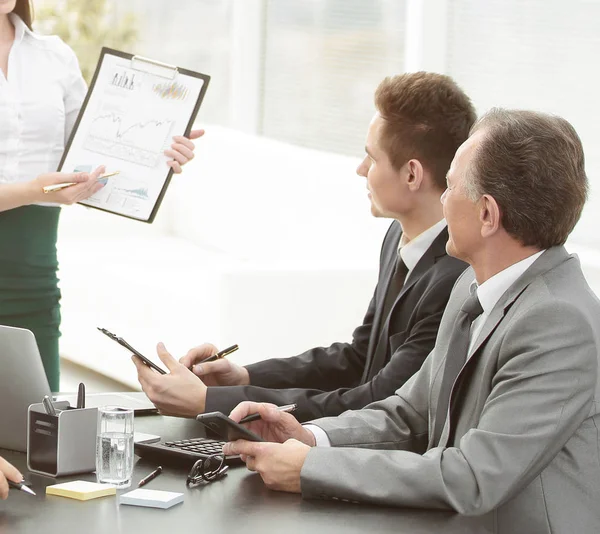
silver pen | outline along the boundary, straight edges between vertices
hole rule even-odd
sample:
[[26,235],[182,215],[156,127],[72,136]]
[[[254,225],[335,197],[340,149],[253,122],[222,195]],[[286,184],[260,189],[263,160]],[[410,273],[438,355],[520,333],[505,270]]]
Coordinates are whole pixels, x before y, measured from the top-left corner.
[[22,482],[18,483],[8,480],[9,488],[18,489],[24,492],[35,496],[37,494]]

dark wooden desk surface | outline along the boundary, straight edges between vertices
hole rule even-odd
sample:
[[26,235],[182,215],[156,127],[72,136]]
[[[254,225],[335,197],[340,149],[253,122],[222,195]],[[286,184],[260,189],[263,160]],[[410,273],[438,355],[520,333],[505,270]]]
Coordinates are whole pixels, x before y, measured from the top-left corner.
[[[94,473],[54,479],[26,472],[26,454],[0,450],[0,454],[22,471],[38,497],[34,497],[11,489],[8,500],[0,502],[0,534],[62,534],[149,533],[172,534],[183,532],[214,534],[242,532],[246,534],[278,532],[289,534],[312,532],[322,534],[342,532],[346,534],[372,532],[388,532],[398,534],[442,533],[447,534],[484,534],[494,532],[482,519],[461,517],[452,513],[428,510],[398,509],[323,501],[304,501],[299,495],[274,492],[265,488],[259,476],[241,467],[231,468],[226,478],[205,486],[188,489],[185,485],[187,469],[165,468],[162,474],[148,485],[148,489],[184,492],[184,502],[168,510],[164,510],[129,506],[119,506],[117,498],[106,497],[86,502],[45,495],[45,486],[77,479],[95,481]],[[201,435],[196,421],[154,416],[136,418],[136,431],[159,434],[165,439],[185,438]],[[138,481],[155,468],[156,464],[136,457],[132,487],[119,493],[135,489]]]

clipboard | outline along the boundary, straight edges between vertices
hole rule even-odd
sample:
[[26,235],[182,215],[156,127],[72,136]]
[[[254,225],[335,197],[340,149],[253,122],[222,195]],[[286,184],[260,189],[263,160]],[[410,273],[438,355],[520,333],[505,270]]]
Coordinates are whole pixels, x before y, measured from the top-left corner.
[[106,165],[106,173],[111,175],[98,193],[79,203],[86,206],[147,223],[153,223],[174,172],[166,163],[169,159],[163,152],[170,147],[174,135],[189,135],[210,81],[210,76],[103,46],[93,78],[71,133],[57,170],[65,172],[89,172],[100,165]]

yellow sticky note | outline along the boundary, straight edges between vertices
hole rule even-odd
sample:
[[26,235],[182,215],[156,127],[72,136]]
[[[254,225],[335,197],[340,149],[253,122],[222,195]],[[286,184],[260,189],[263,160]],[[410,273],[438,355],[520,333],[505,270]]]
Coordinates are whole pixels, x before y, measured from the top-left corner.
[[60,496],[85,501],[97,498],[116,494],[116,486],[108,484],[102,484],[84,481],[74,481],[70,482],[46,486],[46,494]]

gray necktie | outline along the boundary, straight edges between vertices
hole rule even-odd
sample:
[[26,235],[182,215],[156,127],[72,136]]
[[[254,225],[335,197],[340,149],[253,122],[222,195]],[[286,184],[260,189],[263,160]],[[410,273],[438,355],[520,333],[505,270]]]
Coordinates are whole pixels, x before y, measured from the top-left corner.
[[463,304],[460,310],[455,323],[453,332],[448,344],[446,359],[443,377],[438,400],[434,432],[434,445],[438,443],[441,436],[449,406],[450,396],[453,384],[464,364],[466,360],[470,341],[470,331],[473,320],[480,315],[483,311],[476,292],[472,293]]

